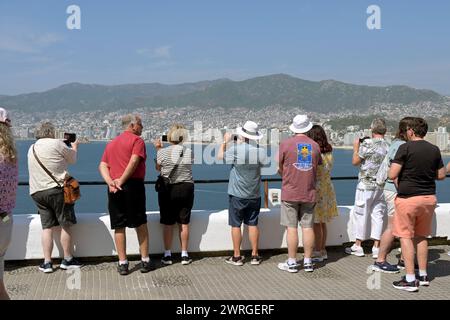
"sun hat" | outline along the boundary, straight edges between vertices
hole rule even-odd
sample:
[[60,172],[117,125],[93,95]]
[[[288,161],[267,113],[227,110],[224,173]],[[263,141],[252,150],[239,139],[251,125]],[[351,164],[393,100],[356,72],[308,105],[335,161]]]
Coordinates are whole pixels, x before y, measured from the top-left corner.
[[289,127],[290,130],[295,133],[305,133],[309,131],[313,126],[312,122],[309,120],[307,115],[298,115],[294,117],[293,122]]
[[236,130],[237,134],[249,139],[254,140],[260,140],[263,136],[263,134],[258,131],[258,126],[255,122],[251,121],[247,121],[244,125],[243,127],[238,127]]

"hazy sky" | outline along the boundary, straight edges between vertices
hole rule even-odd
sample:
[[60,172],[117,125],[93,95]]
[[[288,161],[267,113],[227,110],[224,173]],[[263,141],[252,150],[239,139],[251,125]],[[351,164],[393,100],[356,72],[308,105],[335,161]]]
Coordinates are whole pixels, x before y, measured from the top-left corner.
[[[410,0],[383,1],[379,0],[316,0],[312,1],[214,0],[145,1],[103,0],[42,0],[38,1],[0,0],[0,94],[15,94],[46,90],[70,82],[113,84],[148,82],[176,83],[223,78],[238,80],[275,73],[285,73],[308,80],[334,79],[357,84],[380,85],[402,84],[435,90],[450,95],[450,0],[432,0],[428,1]],[[381,30],[369,30],[366,25],[368,5],[377,4],[381,9]],[[67,6],[77,4],[81,9],[81,30],[67,30]]]

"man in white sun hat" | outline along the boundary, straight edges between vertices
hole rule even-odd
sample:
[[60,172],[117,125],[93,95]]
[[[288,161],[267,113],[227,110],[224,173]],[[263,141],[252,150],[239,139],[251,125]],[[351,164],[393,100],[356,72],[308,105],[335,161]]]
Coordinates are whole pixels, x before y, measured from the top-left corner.
[[267,162],[266,149],[259,147],[257,142],[264,136],[258,130],[258,126],[255,122],[247,121],[244,126],[236,129],[237,135],[232,136],[230,133],[225,133],[224,138],[219,150],[218,155],[219,160],[225,159],[225,162],[232,165],[230,175],[228,188],[229,200],[229,222],[233,243],[234,254],[226,260],[227,263],[238,266],[243,265],[244,258],[240,252],[240,247],[242,242],[241,223],[248,225],[250,243],[252,248],[251,265],[259,265],[262,260],[258,253],[258,243],[259,237],[258,220],[261,204],[260,186],[261,178],[261,167],[265,166]]
[[316,200],[316,174],[318,165],[321,164],[321,155],[319,145],[314,141],[305,135],[314,126],[306,115],[297,115],[294,119],[289,128],[295,135],[283,141],[280,146],[279,155],[279,172],[282,178],[281,203],[281,211],[280,224],[286,227],[287,234],[288,258],[286,262],[277,264],[279,269],[293,273],[298,272],[298,264],[296,258],[298,247],[298,223],[300,222],[302,229],[304,252],[304,270],[307,272],[313,272],[312,255],[315,239],[313,230],[314,220],[314,208]]

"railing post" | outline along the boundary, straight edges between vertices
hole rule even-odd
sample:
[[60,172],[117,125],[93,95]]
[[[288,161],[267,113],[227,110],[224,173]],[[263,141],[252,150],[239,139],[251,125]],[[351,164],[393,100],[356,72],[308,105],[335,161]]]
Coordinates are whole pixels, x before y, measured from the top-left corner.
[[268,208],[268,180],[264,180],[264,208]]

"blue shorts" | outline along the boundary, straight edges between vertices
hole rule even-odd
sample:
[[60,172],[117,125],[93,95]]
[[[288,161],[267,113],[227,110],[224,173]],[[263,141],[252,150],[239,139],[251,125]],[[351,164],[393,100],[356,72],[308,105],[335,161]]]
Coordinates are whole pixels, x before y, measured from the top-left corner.
[[243,221],[245,225],[253,226],[257,226],[258,222],[258,217],[260,212],[261,202],[261,197],[253,199],[244,199],[230,195],[229,196],[229,225],[233,227],[241,227]]

